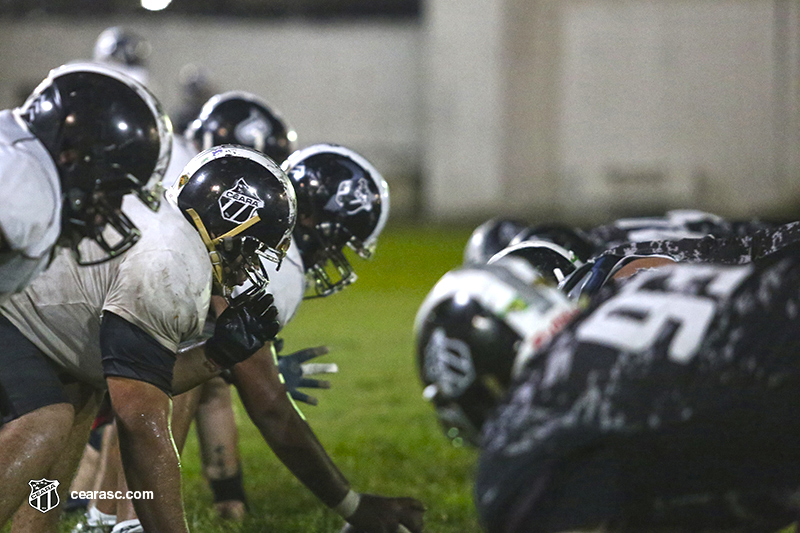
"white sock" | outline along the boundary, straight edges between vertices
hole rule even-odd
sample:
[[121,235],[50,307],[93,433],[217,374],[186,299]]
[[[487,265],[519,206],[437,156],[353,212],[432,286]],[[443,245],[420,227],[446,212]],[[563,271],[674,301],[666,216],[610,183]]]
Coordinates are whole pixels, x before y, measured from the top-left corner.
[[87,514],[87,524],[92,526],[105,525],[113,526],[116,522],[116,515],[103,513],[95,507],[90,505],[87,509],[86,516]]
[[144,533],[143,527],[141,525],[139,519],[130,519],[132,520],[127,520],[117,523],[112,530],[112,533]]

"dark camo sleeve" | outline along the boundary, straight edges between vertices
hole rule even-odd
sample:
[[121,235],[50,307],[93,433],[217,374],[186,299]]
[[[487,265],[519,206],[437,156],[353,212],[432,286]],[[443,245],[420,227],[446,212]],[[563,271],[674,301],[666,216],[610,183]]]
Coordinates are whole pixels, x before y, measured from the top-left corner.
[[626,257],[634,255],[666,255],[679,262],[711,262],[731,265],[752,263],[768,258],[774,254],[800,244],[800,222],[792,222],[780,226],[759,229],[746,236],[719,237],[709,236],[698,239],[684,239],[673,241],[666,240],[628,243],[614,247],[604,252],[601,256],[611,256]]

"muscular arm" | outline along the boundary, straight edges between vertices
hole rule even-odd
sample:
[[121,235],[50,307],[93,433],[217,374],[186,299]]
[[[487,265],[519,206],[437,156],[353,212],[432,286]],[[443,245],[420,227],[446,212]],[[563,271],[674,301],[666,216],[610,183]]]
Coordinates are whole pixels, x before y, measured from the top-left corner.
[[180,466],[170,427],[172,402],[169,395],[176,355],[157,342],[149,333],[107,310],[103,316],[100,331],[100,344],[104,371],[117,427],[121,458],[130,490],[152,491],[155,498],[134,500],[134,507],[146,531],[157,531],[161,533],[184,533],[188,531],[183,512],[180,484]]
[[247,360],[237,364],[232,369],[235,386],[250,417],[274,452],[290,471],[326,505],[333,507],[343,499],[349,490],[349,483],[327,454],[309,426],[296,409],[287,395],[276,368],[271,344],[267,344]]
[[118,429],[121,456],[129,488],[134,491],[153,491],[154,500],[140,499],[134,501],[134,506],[143,526],[146,531],[186,533],[188,529],[184,517],[181,496],[179,460],[170,430],[171,400],[162,390],[146,382],[120,377],[111,376],[106,379]]

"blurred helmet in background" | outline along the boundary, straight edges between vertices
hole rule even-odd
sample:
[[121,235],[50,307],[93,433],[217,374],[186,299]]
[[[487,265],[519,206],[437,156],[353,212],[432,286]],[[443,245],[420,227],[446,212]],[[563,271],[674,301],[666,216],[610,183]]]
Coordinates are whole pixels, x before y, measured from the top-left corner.
[[513,376],[572,318],[578,308],[555,288],[537,282],[539,276],[527,263],[517,258],[509,257],[492,264],[461,268],[445,274],[426,297],[417,314],[414,327],[417,369],[424,389],[423,396],[432,403],[445,433],[455,445],[468,444],[478,445],[481,427],[506,393]]
[[579,267],[583,265],[573,252],[551,242],[536,240],[531,240],[508,246],[490,258],[488,265],[496,262],[505,257],[517,257],[523,259],[535,269],[543,278],[547,282],[554,286],[558,286],[562,282]]
[[518,233],[527,227],[526,223],[513,219],[497,217],[488,220],[477,227],[470,236],[464,251],[464,265],[477,265],[486,264],[491,257],[507,246]]
[[[97,64],[75,63],[52,70],[21,107],[14,110],[15,114],[44,145],[52,157],[58,171],[64,200],[62,234],[75,250],[83,238],[91,238],[107,253],[106,260],[129,249],[138,240],[138,232],[131,222],[120,210],[123,195],[133,192],[153,210],[157,209],[161,191],[160,183],[169,162],[172,139],[171,123],[155,97],[141,84],[119,72]],[[119,242],[111,244],[102,233],[107,223],[122,237]]]
[[580,260],[584,262],[591,258],[594,254],[595,248],[590,239],[579,230],[565,225],[557,224],[545,224],[522,229],[508,244],[513,245],[526,241],[533,240],[550,242],[558,245],[563,248],[572,252]]
[[102,32],[96,40],[93,52],[93,60],[105,63],[114,68],[118,68],[141,83],[146,85],[149,81],[148,70],[148,62],[152,49],[150,42],[134,31],[120,27],[109,27]]
[[260,152],[247,147],[232,145],[224,145],[201,152],[191,160],[185,169],[178,187],[170,191],[181,211],[197,230],[207,247],[212,264],[216,291],[229,298],[234,288],[248,280],[257,287],[264,288],[269,282],[259,257],[280,264],[288,249],[296,219],[297,204],[291,182],[277,164]]
[[223,144],[237,144],[250,147],[262,152],[279,163],[285,160],[294,149],[297,137],[295,131],[283,120],[279,114],[262,99],[250,93],[239,91],[230,91],[213,96],[203,106],[198,117],[189,124],[185,133],[186,137],[193,142],[197,150],[203,150]]
[[347,246],[364,259],[370,258],[374,252],[378,238],[389,216],[389,187],[379,172],[364,158],[348,148],[330,144],[317,144],[294,152],[282,165],[295,188],[298,202],[298,222],[293,234],[306,270],[318,296],[328,296],[354,282],[357,277],[343,251]]

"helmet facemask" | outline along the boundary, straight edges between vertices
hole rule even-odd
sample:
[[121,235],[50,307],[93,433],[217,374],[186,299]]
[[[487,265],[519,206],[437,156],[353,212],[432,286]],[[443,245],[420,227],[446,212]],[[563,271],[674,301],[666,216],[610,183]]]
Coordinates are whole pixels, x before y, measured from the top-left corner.
[[194,209],[187,210],[207,247],[212,265],[214,284],[214,291],[229,300],[235,288],[249,281],[252,285],[261,289],[265,289],[269,282],[268,275],[260,260],[261,256],[280,265],[280,260],[275,261],[275,257],[283,257],[279,252],[269,250],[266,244],[253,237],[239,235],[261,219],[257,216],[253,217],[233,230],[220,237],[212,238]]
[[[141,233],[127,216],[121,211],[121,198],[109,197],[103,193],[97,191],[90,202],[85,201],[78,188],[67,192],[63,209],[61,243],[71,248],[79,265],[88,266],[103,263],[126,252],[140,239]],[[92,241],[104,252],[100,259],[90,260],[80,251],[80,243],[85,239]]]
[[[338,223],[324,222],[307,227],[301,222],[296,226],[295,235],[301,253],[310,285],[314,287],[314,294],[308,295],[305,299],[325,297],[340,291],[357,280],[357,276],[352,266],[344,253],[344,247],[349,245],[352,250],[358,250],[358,239],[351,235],[347,228]],[[364,259],[370,255],[358,254]]]

